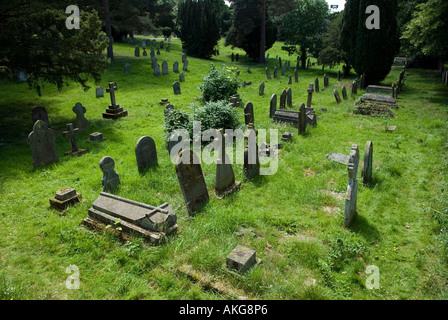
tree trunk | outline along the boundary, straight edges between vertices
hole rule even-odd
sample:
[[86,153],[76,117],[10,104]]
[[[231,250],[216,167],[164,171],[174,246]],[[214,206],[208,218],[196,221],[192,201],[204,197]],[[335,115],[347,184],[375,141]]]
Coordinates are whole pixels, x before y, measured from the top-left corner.
[[107,36],[109,39],[109,44],[107,50],[107,57],[111,59],[113,62],[114,58],[113,49],[113,44],[114,40],[112,35],[110,18],[109,7],[109,0],[103,0],[103,4],[105,12],[105,20],[106,32]]
[[264,64],[266,62],[265,59],[266,36],[266,0],[262,0],[261,10],[261,14],[260,41],[260,53],[259,62],[260,64]]
[[301,46],[301,58],[302,68],[305,69],[306,69],[307,56],[306,52],[306,48],[302,48]]

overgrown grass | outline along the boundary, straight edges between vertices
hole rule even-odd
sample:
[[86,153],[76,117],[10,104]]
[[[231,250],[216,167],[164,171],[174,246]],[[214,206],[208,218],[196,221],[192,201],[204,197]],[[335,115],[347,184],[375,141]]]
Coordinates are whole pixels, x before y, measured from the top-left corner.
[[[270,96],[288,87],[288,76],[293,74],[293,68],[277,79],[266,80],[264,67],[249,61],[239,49],[240,61],[232,63],[230,59],[231,47],[221,47],[221,54],[208,61],[191,58],[181,95],[173,95],[172,84],[179,76],[171,71],[174,60],[181,62],[180,40],[173,39],[170,53],[163,50],[157,60],[169,62],[170,74],[157,78],[153,76],[149,57],[133,57],[134,45],[117,43],[114,48],[116,59],[104,73],[101,85],[106,88],[109,81],[117,81],[117,101],[130,115],[117,121],[102,119],[101,114],[110,103],[108,96],[96,100],[94,89],[84,93],[80,86],[70,83],[60,92],[50,86],[43,88],[43,96],[39,97],[23,83],[0,82],[1,157],[3,166],[0,175],[0,299],[220,299],[235,298],[202,288],[177,271],[180,265],[189,264],[249,296],[261,299],[447,299],[446,279],[447,273],[446,234],[446,216],[441,189],[446,183],[447,88],[441,84],[436,71],[410,69],[407,73],[405,89],[398,99],[400,108],[386,124],[398,126],[394,133],[385,132],[386,120],[351,114],[356,96],[337,106],[332,92],[334,88],[350,87],[355,75],[338,83],[336,77],[337,69],[323,71],[318,66],[299,71],[299,83],[292,84],[294,110],[306,101],[308,85],[317,75],[322,82],[324,72],[330,75],[330,87],[313,95],[313,105],[318,117],[318,127],[308,129],[306,136],[294,136],[293,142],[283,143],[277,174],[270,176],[261,176],[249,181],[244,178],[242,165],[233,165],[236,179],[243,182],[241,190],[220,201],[211,195],[210,201],[194,219],[188,216],[174,168],[165,146],[164,113],[159,101],[167,97],[175,108],[190,113],[189,106],[200,99],[201,94],[198,88],[211,65],[237,67],[241,72],[239,79],[254,83],[238,91],[244,103],[251,101],[255,108],[255,128],[297,132],[292,126],[272,123],[269,117]],[[154,205],[168,202],[178,214],[179,231],[161,246],[153,247],[136,238],[126,245],[107,233],[93,232],[80,225],[89,208],[102,190],[99,160],[106,155],[113,157],[122,183],[116,195]],[[353,143],[359,144],[362,159],[365,144],[370,139],[374,145],[373,183],[367,186],[359,184],[358,215],[349,230],[342,227],[347,175],[346,167],[329,161],[324,155],[336,152],[348,154]],[[56,140],[60,162],[36,169],[32,166],[31,150],[25,139],[32,129],[30,103],[45,106],[49,114],[50,126],[58,132]],[[64,157],[63,152],[70,150],[70,142],[59,133],[76,117],[71,109],[77,101],[86,106],[90,129],[78,136],[78,146],[90,150],[81,157]],[[264,262],[241,278],[226,270],[225,258],[238,243],[253,248]],[[157,144],[159,164],[144,174],[138,174],[134,151],[137,140],[144,135],[150,135]],[[60,215],[49,207],[48,199],[59,189],[66,186],[72,187],[82,194],[82,202]],[[66,269],[71,263],[79,267],[81,283],[79,291],[65,288]],[[369,264],[380,268],[380,290],[368,290],[365,285]],[[296,59],[281,51],[281,42],[271,48],[268,65],[272,74],[276,54],[295,65]],[[216,166],[203,164],[208,191],[213,194]],[[107,140],[97,144],[84,142],[93,131],[101,131]],[[384,83],[389,84],[397,80],[400,69],[394,68]],[[259,96],[257,86],[265,80],[265,96]],[[131,63],[131,74],[125,76],[123,69],[125,62]],[[243,110],[239,109],[239,120],[244,123]]]

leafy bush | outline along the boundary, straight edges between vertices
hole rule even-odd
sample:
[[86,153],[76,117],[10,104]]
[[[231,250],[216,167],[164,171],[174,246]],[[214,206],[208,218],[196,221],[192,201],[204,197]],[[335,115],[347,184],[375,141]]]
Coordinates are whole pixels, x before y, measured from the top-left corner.
[[219,101],[217,102],[207,102],[204,106],[196,107],[195,105],[194,120],[196,121],[200,121],[202,131],[209,129],[237,129],[240,125],[237,114],[234,108],[229,105],[226,101]]
[[189,115],[179,110],[171,109],[167,109],[165,115],[165,126],[164,124],[165,131],[167,135],[167,139],[169,137],[172,131],[179,129],[184,129],[188,131],[191,137],[192,133],[192,124],[189,119]]
[[239,85],[239,81],[238,81],[235,68],[231,68],[227,67],[219,69],[218,70],[213,64],[207,75],[203,78],[203,83],[200,87],[203,96],[202,99],[204,102],[208,102],[212,101],[214,102],[222,100],[229,101],[232,96],[236,95]]

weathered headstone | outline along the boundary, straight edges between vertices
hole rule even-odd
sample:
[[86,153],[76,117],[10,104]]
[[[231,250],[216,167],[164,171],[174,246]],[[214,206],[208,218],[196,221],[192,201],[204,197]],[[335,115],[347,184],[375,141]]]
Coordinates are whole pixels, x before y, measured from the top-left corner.
[[184,82],[185,80],[185,76],[183,72],[182,71],[179,75],[179,82]]
[[173,71],[174,73],[178,73],[179,71],[179,65],[177,61],[175,61],[173,65]]
[[221,135],[221,138],[214,139],[216,142],[221,144],[221,147],[218,159],[217,160],[216,172],[215,183],[215,193],[216,197],[220,199],[233,192],[241,186],[241,182],[235,180],[234,174],[230,159],[226,153],[225,149],[226,145],[225,141],[226,135]]
[[209,196],[199,160],[192,150],[182,150],[176,158],[175,167],[179,182],[187,209],[190,215],[198,211],[205,203],[209,201]]
[[89,140],[86,141],[91,142],[102,142],[106,140],[103,136],[103,134],[99,132],[94,132],[89,135]]
[[61,190],[56,191],[55,196],[49,199],[50,205],[52,207],[56,209],[61,211],[65,210],[68,206],[73,205],[78,202],[80,201],[81,195],[77,193],[75,189],[67,187],[63,188],[59,189]]
[[329,78],[327,74],[324,74],[324,86],[325,88],[329,86]]
[[33,126],[38,120],[44,121],[46,124],[48,128],[49,124],[48,114],[45,108],[46,107],[37,106],[33,106],[32,111],[32,122]]
[[273,75],[274,79],[277,78],[277,66],[275,66],[273,71]]
[[356,214],[357,204],[357,195],[358,187],[357,174],[359,162],[359,153],[358,146],[354,144],[351,149],[349,157],[349,162],[347,167],[348,175],[348,185],[345,199],[344,222],[344,227],[349,227],[353,219]]
[[181,93],[181,89],[180,82],[177,81],[173,83],[173,90],[175,95],[180,95]]
[[138,170],[141,173],[151,166],[157,164],[158,160],[156,146],[154,141],[151,137],[147,136],[142,136],[138,141],[135,148],[135,152]]
[[303,102],[300,106],[299,111],[299,115],[298,134],[300,135],[304,135],[306,132],[306,128],[307,124],[306,119],[306,107],[304,103]]
[[277,109],[277,96],[278,95],[274,94],[271,96],[270,103],[270,118],[274,118],[273,117]]
[[362,171],[363,181],[364,184],[369,184],[372,180],[373,157],[373,145],[372,141],[367,141],[365,149],[364,158],[364,163]]
[[96,88],[96,98],[99,98],[104,97],[104,88],[100,86]]
[[259,87],[259,95],[262,96],[264,95],[265,85],[264,81],[263,83],[262,81]]
[[286,71],[286,62],[285,62],[282,67],[281,75],[284,76]]
[[337,80],[340,81],[341,81],[341,72],[339,69],[337,75]]
[[75,130],[73,123],[70,123],[66,125],[67,131],[63,131],[62,133],[64,137],[68,137],[70,138],[71,146],[71,151],[66,152],[63,154],[68,155],[75,155],[80,156],[88,151],[85,149],[79,149],[77,145],[76,136],[76,134],[80,133],[80,131],[77,127]]
[[309,87],[307,91],[308,95],[306,107],[309,108],[311,108],[312,102],[312,96],[314,91],[313,86],[313,84],[309,84]]
[[162,75],[164,75],[168,74],[168,65],[166,61],[163,61],[162,64]]
[[127,62],[124,66],[124,74],[129,74],[131,69],[131,65],[128,63]]
[[189,62],[187,58],[183,64],[183,71],[188,71],[188,68]]
[[296,68],[294,72],[295,82],[296,83],[298,83],[298,69]]
[[101,180],[104,192],[105,191],[114,191],[120,183],[120,179],[119,175],[115,171],[115,162],[112,157],[106,156],[100,160],[99,165],[100,169],[102,170],[103,174],[102,180]]
[[249,270],[261,262],[261,260],[256,257],[256,251],[240,245],[238,245],[226,258],[226,266],[230,269],[234,270],[240,273],[243,273]]
[[258,152],[258,147],[256,142],[256,138],[257,132],[252,128],[250,128],[247,135],[244,136],[247,141],[246,147],[244,153],[244,158],[243,171],[246,178],[250,179],[258,175],[260,171],[260,166]]
[[48,164],[58,162],[59,160],[56,150],[55,138],[55,134],[53,130],[49,128],[45,122],[41,120],[37,120],[33,126],[33,130],[28,137],[28,141],[31,146],[33,161],[33,166],[37,167]]
[[150,53],[150,57],[153,58],[155,58],[155,53],[154,48],[151,47]]
[[250,123],[254,123],[254,112],[253,105],[251,102],[247,102],[245,106],[244,107],[244,112],[245,124],[247,125]]
[[118,89],[116,83],[112,82],[109,82],[109,88],[105,89],[109,94],[110,92],[111,104],[104,114],[103,112],[103,118],[110,119],[117,119],[128,115],[128,112],[122,108],[117,104],[116,103],[115,93]]
[[345,85],[344,87],[343,85],[341,90],[343,98],[345,101],[346,99],[347,101],[348,97],[346,89]]
[[355,95],[357,95],[358,83],[355,79],[352,83],[352,96]]
[[280,109],[285,109],[286,107],[286,102],[287,94],[286,90],[282,90],[280,97]]
[[292,76],[289,76],[288,84],[291,85],[292,83]]
[[286,92],[286,103],[288,107],[292,107],[292,89],[290,88],[288,88]]
[[269,67],[266,67],[265,70],[267,79],[270,80],[271,78],[270,70]]
[[336,100],[337,104],[340,104],[342,101],[338,92],[337,89],[334,89],[334,96]]
[[80,131],[82,131],[89,128],[89,121],[85,118],[84,114],[86,113],[86,108],[82,106],[82,104],[78,102],[75,105],[72,109],[72,111],[76,114],[76,118],[74,122],[75,128],[79,128]]
[[184,53],[182,55],[182,63],[186,63],[185,62],[187,59],[187,55],[188,54]]
[[142,55],[144,56],[148,56],[145,46],[143,49],[143,54]]
[[135,49],[134,53],[135,57],[139,57],[140,55],[140,49],[138,45],[135,47]]
[[318,93],[320,92],[319,84],[319,80],[318,77],[316,77],[314,83],[315,92]]
[[161,75],[160,70],[160,66],[157,62],[157,64],[155,64],[154,72],[154,76],[157,77],[159,77]]

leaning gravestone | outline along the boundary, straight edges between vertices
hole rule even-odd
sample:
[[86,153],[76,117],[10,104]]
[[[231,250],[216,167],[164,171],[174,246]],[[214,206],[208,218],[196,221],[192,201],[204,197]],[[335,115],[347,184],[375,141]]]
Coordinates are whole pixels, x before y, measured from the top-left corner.
[[280,109],[285,109],[286,107],[286,102],[287,94],[286,90],[282,90],[280,97]]
[[358,187],[357,174],[359,162],[359,153],[358,146],[354,144],[351,149],[349,157],[349,162],[347,167],[348,173],[348,184],[347,191],[345,199],[344,222],[344,227],[349,227],[353,219],[356,214],[357,200],[357,195]]
[[263,83],[262,81],[259,87],[259,95],[262,96],[264,95],[265,85],[264,81]]
[[168,74],[168,65],[166,61],[163,61],[162,64],[162,75],[164,75]]
[[103,173],[103,176],[101,180],[103,186],[103,190],[106,191],[114,191],[120,183],[120,179],[119,175],[115,171],[115,164],[114,159],[108,156],[104,156],[101,160],[100,159],[99,166]]
[[173,83],[173,90],[175,95],[177,95],[181,94],[181,91],[180,82],[177,82],[177,81]]
[[365,184],[369,184],[372,180],[373,157],[373,144],[371,141],[367,141],[365,149],[364,158],[364,165],[362,170],[363,182]]
[[187,209],[190,215],[198,211],[205,203],[209,201],[209,197],[207,189],[199,160],[192,150],[183,150],[178,155],[175,163],[175,167],[179,182]]
[[271,96],[270,103],[270,118],[274,118],[273,117],[277,109],[277,96],[278,95],[274,94]]
[[292,107],[292,89],[290,88],[288,88],[286,92],[286,103],[288,107]]
[[304,103],[303,102],[300,106],[299,111],[299,115],[298,134],[300,135],[304,135],[306,132],[306,128],[307,124],[306,119],[307,121],[306,112],[306,107]]
[[342,86],[341,92],[342,92],[343,99],[346,100],[348,99],[347,91],[345,86]]
[[135,148],[135,152],[138,170],[141,173],[151,166],[157,164],[158,159],[157,154],[156,146],[154,141],[151,137],[147,136],[142,136],[138,141]]
[[179,75],[179,82],[184,82],[185,80],[185,76],[183,72],[182,71]]
[[46,124],[48,128],[49,124],[48,114],[45,108],[45,107],[38,106],[34,106],[32,109],[32,122],[33,126],[38,120],[44,121]]
[[218,199],[222,198],[238,189],[241,185],[241,182],[235,180],[233,169],[231,164],[230,159],[226,153],[225,146],[226,146],[225,139],[226,135],[221,134],[221,138],[214,139],[216,142],[221,144],[221,147],[217,161],[216,173],[215,184],[215,194]]
[[336,100],[337,104],[340,104],[342,101],[337,90],[338,89],[334,89],[334,96]]
[[176,60],[173,64],[173,71],[174,73],[178,73],[179,71],[179,65],[177,61]]
[[55,134],[53,130],[49,128],[45,122],[41,120],[37,120],[33,126],[33,130],[28,137],[28,141],[31,146],[33,161],[33,166],[37,167],[48,164],[58,162],[59,160],[56,150],[55,138]]
[[104,88],[100,86],[96,88],[96,98],[99,98],[104,97]]
[[251,123],[254,123],[254,113],[253,104],[250,102],[248,102],[244,107],[244,112],[245,124],[248,125]]

